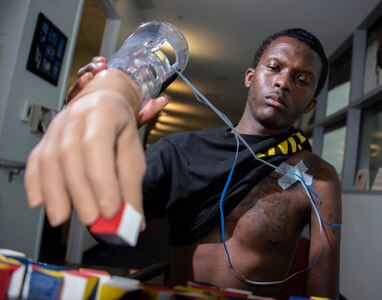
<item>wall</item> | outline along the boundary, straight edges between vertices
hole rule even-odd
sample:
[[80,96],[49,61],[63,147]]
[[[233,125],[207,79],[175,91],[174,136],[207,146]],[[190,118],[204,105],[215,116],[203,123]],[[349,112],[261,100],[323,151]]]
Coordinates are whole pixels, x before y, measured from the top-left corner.
[[142,13],[137,4],[137,1],[129,0],[125,1],[116,1],[115,4],[116,10],[121,20],[120,31],[118,42],[118,47],[123,44],[123,43],[134,31],[139,24],[144,21]]
[[381,194],[365,194],[345,193],[343,196],[343,220],[341,250],[340,281],[340,289],[342,294],[349,300],[356,299],[381,299],[381,294],[382,262],[381,258],[382,252],[382,222],[381,217],[382,207]]
[[[0,33],[2,41],[0,61],[0,158],[10,160],[25,162],[28,154],[41,138],[41,134],[32,133],[24,122],[20,122],[19,117],[24,103],[27,99],[52,109],[57,109],[61,98],[65,93],[63,87],[67,77],[80,16],[84,0],[3,0],[0,4]],[[10,184],[7,179],[7,174],[4,170],[0,170],[0,247],[6,247],[25,252],[34,259],[38,258],[39,248],[44,215],[42,209],[30,210],[27,206],[23,189],[22,176],[18,176]],[[26,70],[26,64],[39,11],[43,13],[59,28],[68,36],[68,43],[58,85],[55,86]]]
[[18,50],[22,33],[24,26],[28,8],[28,0],[24,3],[21,1],[4,1],[0,3],[0,35],[1,39],[0,48],[0,129],[5,114],[7,101],[9,93],[15,65],[16,61],[16,54]]

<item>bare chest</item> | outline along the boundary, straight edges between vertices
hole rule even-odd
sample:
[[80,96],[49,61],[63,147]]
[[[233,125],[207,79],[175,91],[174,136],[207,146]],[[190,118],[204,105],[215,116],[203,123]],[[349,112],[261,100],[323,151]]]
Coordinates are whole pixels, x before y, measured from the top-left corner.
[[309,200],[299,183],[295,184],[284,191],[278,185],[276,180],[270,177],[266,177],[253,188],[241,202],[227,217],[225,221],[226,227],[226,234],[236,240],[244,246],[264,251],[275,250],[283,251],[295,244],[303,229],[310,218],[310,205]]

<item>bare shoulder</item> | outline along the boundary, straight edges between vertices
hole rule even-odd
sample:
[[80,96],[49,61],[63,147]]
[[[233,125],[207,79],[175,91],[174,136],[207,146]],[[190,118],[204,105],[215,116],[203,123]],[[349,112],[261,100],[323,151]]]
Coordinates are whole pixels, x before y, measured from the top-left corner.
[[308,168],[307,173],[313,176],[312,188],[319,197],[322,202],[321,213],[327,220],[333,223],[341,223],[341,182],[335,167],[317,155],[308,151],[301,151],[300,158]]
[[339,178],[338,173],[334,166],[317,155],[311,152],[303,150],[298,153],[294,159],[296,163],[299,161],[303,161],[305,165],[306,165],[308,169],[307,173],[313,176],[315,180],[322,181],[326,181],[331,180],[336,181],[339,185]]
[[313,177],[312,189],[318,194],[320,198],[329,200],[326,202],[336,206],[336,210],[340,210],[341,202],[341,184],[339,176],[337,171],[334,166],[329,163],[317,155],[311,152],[303,150],[295,154],[293,158],[293,162],[290,162],[294,165],[300,161],[303,161],[308,168],[307,173]]

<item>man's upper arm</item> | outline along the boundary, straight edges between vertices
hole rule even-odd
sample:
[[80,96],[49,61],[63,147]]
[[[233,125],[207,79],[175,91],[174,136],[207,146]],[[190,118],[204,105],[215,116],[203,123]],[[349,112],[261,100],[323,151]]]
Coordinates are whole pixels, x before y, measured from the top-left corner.
[[321,219],[322,228],[316,213],[312,207],[311,218],[311,241],[309,259],[310,264],[318,257],[317,261],[308,272],[306,292],[306,296],[320,296],[335,299],[339,298],[339,264],[340,242],[341,228],[337,226],[342,223],[341,214],[341,185],[336,171],[331,165],[324,165],[322,172],[323,176],[313,185],[313,189],[317,192],[322,202],[321,206],[317,206]]

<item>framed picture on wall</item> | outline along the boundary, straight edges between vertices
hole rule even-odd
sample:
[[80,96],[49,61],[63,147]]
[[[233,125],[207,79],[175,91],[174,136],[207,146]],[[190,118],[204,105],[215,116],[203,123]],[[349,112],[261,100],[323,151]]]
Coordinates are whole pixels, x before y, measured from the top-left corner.
[[67,40],[66,35],[51,22],[46,16],[41,13],[39,14],[30,50],[26,68],[30,71],[51,83],[57,85],[64,56]]

